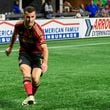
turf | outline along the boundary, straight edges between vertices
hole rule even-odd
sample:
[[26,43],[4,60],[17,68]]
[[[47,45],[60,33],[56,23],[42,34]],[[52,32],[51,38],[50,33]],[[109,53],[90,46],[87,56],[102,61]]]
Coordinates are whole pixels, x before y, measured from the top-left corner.
[[[37,104],[32,106],[21,106],[21,104],[24,99],[26,95],[23,88],[22,79],[22,75],[19,69],[18,64],[18,51],[13,51],[11,55],[9,57],[5,56],[5,52],[4,54],[5,48],[9,45],[0,45],[0,110],[110,110],[110,37],[105,37],[107,38],[100,38],[78,39],[71,40],[53,41],[48,41],[49,55],[49,65],[48,72],[44,74],[42,78],[41,79],[41,85],[38,92],[36,96]],[[18,50],[18,44],[14,44],[14,50]]]

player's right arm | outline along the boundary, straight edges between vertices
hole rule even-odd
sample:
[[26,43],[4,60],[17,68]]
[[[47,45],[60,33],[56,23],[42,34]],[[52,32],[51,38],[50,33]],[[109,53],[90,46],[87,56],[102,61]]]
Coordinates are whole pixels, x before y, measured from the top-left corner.
[[14,30],[11,41],[8,47],[5,51],[6,55],[9,56],[13,47],[15,40],[16,42],[17,36],[17,32]]

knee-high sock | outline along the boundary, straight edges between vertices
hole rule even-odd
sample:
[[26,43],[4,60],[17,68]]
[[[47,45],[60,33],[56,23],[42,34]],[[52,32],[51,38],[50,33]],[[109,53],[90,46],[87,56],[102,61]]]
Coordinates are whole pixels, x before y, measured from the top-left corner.
[[37,91],[39,87],[39,85],[36,86],[34,83],[32,87],[33,94],[34,96]]
[[24,88],[28,96],[31,95],[33,95],[33,91],[32,88],[33,90],[32,83],[32,82],[28,80],[24,81]]

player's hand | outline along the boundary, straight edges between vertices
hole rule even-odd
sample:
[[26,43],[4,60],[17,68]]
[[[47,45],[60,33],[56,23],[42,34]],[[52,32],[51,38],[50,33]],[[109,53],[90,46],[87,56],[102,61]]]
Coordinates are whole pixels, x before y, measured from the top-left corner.
[[5,51],[5,53],[8,57],[10,55],[11,51],[11,47],[8,47]]
[[41,66],[42,72],[45,73],[46,72],[48,68],[47,64],[43,63]]

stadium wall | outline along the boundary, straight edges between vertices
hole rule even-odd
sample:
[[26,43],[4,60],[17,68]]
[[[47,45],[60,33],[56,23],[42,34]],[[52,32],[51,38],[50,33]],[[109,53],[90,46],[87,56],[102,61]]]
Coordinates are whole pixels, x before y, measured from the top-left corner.
[[[110,18],[80,18],[76,19],[70,18],[62,18],[57,19],[45,19],[43,20],[39,19],[36,21],[40,24],[44,31],[46,40],[58,40],[71,39],[82,38],[99,37],[103,37],[110,36]],[[14,27],[15,23],[19,21],[14,20],[8,21],[3,20],[1,21],[0,22],[0,44],[2,43],[6,43],[10,42]]]
[[14,0],[0,0],[0,14],[3,14],[7,12],[11,12],[13,3]]

